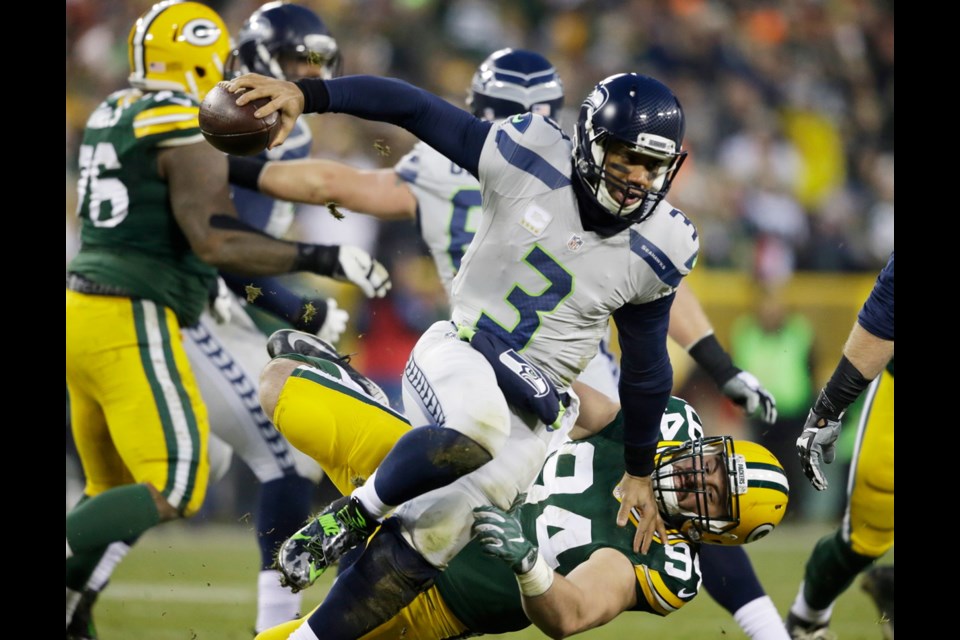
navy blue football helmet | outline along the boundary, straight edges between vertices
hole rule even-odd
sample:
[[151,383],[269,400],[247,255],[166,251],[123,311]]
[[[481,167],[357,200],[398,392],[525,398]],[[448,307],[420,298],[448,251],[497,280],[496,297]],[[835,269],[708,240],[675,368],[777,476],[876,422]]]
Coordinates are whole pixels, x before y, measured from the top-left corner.
[[562,83],[553,66],[546,58],[534,52],[517,49],[506,48],[494,52],[483,61],[474,74],[466,102],[474,115],[485,120],[496,120],[527,112],[541,115],[557,120],[564,96]]
[[266,3],[254,12],[244,23],[236,39],[237,45],[226,64],[225,77],[232,78],[245,73],[253,72],[283,80],[294,81],[303,76],[297,70],[298,65],[305,62],[319,66],[319,77],[327,79],[340,75],[342,63],[338,46],[324,22],[316,13],[306,7],[279,1]]
[[[666,195],[687,153],[681,149],[685,128],[684,114],[679,101],[669,88],[653,78],[632,73],[611,76],[600,82],[582,104],[574,136],[573,154],[577,173],[587,193],[604,209],[619,220],[635,223],[647,218]],[[607,156],[613,146],[634,156],[655,175],[649,188],[622,180],[605,169]],[[610,188],[619,193],[619,198],[611,195]]]

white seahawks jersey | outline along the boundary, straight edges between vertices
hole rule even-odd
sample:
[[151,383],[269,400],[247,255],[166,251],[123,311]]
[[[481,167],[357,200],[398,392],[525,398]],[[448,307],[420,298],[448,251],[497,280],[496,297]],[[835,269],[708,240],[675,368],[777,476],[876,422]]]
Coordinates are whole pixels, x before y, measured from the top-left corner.
[[418,203],[418,223],[422,237],[431,251],[440,278],[449,297],[451,290],[451,283],[460,267],[462,258],[476,231],[481,211],[481,197],[479,184],[472,175],[423,142],[418,142],[415,147],[398,162],[394,169],[399,177],[409,183],[410,189]]
[[474,242],[470,244],[452,286],[451,301],[453,321],[496,332],[546,372],[559,385],[567,387],[595,355],[613,312],[624,305],[648,303],[673,292],[694,264],[698,251],[697,233],[690,220],[664,200],[648,219],[607,239],[583,228],[572,184],[571,142],[552,121],[527,113],[502,122],[492,128],[484,144],[479,163],[481,193],[485,208]]

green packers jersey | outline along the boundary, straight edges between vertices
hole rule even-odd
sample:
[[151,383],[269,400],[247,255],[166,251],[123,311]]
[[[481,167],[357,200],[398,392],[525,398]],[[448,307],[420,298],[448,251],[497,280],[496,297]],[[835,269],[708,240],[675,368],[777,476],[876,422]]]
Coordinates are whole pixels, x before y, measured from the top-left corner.
[[216,269],[203,263],[192,251],[171,210],[168,183],[159,175],[158,156],[161,149],[203,141],[198,126],[199,104],[186,94],[168,91],[146,93],[127,89],[111,95],[95,110],[88,120],[79,154],[78,214],[81,219],[81,250],[67,269],[95,282],[121,288],[132,296],[148,299],[173,309],[182,325],[192,325],[197,321],[215,283]]
[[[526,538],[535,540],[546,562],[564,576],[601,548],[617,549],[633,562],[636,574],[637,603],[633,610],[666,615],[680,608],[695,596],[701,583],[697,546],[674,531],[669,531],[667,545],[655,540],[647,554],[632,552],[635,527],[618,527],[615,520],[621,505],[613,493],[623,475],[623,422],[622,413],[601,432],[583,440],[565,442],[548,458],[520,510],[520,518]],[[523,611],[519,590],[513,573],[504,562],[482,554],[475,539],[455,558],[437,580],[437,588],[454,615],[472,631],[479,633],[501,633],[524,628],[530,624]],[[688,404],[672,397],[661,422],[661,436],[664,441],[681,441],[704,437],[699,417]]]

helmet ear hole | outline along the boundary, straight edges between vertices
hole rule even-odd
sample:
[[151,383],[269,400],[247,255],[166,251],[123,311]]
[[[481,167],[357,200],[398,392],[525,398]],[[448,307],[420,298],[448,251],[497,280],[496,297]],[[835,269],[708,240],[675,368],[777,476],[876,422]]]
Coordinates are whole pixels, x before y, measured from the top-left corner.
[[206,69],[200,66],[196,66],[195,68],[195,72],[199,78],[203,78],[205,77],[207,72]]

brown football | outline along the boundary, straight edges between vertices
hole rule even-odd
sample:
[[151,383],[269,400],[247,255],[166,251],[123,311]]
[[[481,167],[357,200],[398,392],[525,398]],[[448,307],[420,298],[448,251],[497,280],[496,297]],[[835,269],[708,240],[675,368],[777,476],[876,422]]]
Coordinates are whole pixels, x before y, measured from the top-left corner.
[[266,148],[280,122],[279,112],[275,112],[263,119],[257,118],[253,115],[255,111],[267,103],[266,99],[255,100],[241,107],[236,105],[236,100],[241,93],[231,93],[225,88],[226,82],[220,82],[209,91],[200,105],[199,122],[201,132],[209,143],[220,151],[230,154],[244,156],[255,155]]

